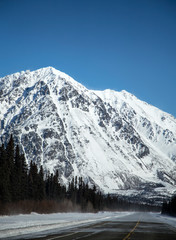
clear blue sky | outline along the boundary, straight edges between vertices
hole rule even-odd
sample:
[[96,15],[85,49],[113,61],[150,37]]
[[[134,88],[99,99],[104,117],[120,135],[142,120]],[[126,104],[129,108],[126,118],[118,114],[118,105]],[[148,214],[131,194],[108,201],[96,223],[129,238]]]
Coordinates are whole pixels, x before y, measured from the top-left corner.
[[80,82],[90,89],[96,89],[103,90],[108,88],[120,91],[124,89],[132,93],[141,99],[172,114],[176,117],[176,7],[176,0],[0,0],[0,77],[19,71],[28,69],[33,70],[48,66],[52,66],[70,75],[76,80]]

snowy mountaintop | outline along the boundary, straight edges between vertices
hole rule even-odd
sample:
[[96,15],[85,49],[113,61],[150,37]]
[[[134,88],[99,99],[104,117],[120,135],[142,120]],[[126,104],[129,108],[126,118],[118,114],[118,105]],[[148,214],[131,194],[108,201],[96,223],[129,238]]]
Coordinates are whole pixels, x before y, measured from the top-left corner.
[[34,160],[39,166],[43,165],[46,170],[54,171],[58,169],[62,182],[66,183],[74,176],[78,175],[94,183],[105,192],[116,193],[120,191],[139,192],[144,195],[146,190],[152,194],[160,194],[164,192],[172,193],[176,182],[176,119],[170,115],[140,100],[133,95],[124,90],[120,92],[111,90],[99,91],[89,90],[69,76],[51,67],[47,67],[33,71],[24,71],[10,75],[0,79],[0,142],[7,141],[11,133],[15,136],[15,140],[21,145],[26,157],[27,161]]
[[29,87],[33,86],[37,82],[42,80],[48,83],[53,80],[59,80],[59,79],[63,81],[69,82],[77,87],[79,87],[82,89],[87,89],[82,85],[80,84],[68,75],[54,68],[49,66],[50,67],[47,67],[32,71],[28,70],[19,72],[9,75],[6,76],[2,78],[0,78],[1,86],[0,84],[0,89],[2,88],[4,84],[5,84],[10,87],[11,85],[11,88],[15,86],[15,87],[22,84],[23,85],[25,85],[25,87]]

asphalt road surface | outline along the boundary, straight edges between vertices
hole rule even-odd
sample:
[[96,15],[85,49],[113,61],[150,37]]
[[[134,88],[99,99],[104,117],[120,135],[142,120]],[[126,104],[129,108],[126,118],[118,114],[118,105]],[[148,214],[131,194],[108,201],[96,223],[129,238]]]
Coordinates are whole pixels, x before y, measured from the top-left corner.
[[110,219],[106,221],[102,221],[87,225],[74,227],[75,228],[66,229],[54,234],[49,236],[44,236],[40,238],[35,239],[48,240],[75,240],[79,239],[92,240],[176,240],[176,229],[165,223],[160,220],[160,219],[149,213],[135,213],[130,215],[119,218]]

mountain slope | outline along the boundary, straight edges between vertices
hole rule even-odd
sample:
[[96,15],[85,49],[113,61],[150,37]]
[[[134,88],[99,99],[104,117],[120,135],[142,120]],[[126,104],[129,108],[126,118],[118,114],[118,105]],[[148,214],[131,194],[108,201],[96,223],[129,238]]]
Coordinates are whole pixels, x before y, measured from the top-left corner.
[[90,91],[67,75],[51,67],[48,67],[31,72],[29,71],[13,74],[0,79],[0,114],[1,126],[0,130],[1,142],[6,142],[12,132],[15,137],[15,141],[20,143],[28,161],[33,160],[39,165],[43,165],[46,170],[54,171],[55,169],[59,170],[61,180],[65,183],[74,176],[81,176],[100,187],[106,193],[138,194],[149,197],[171,194],[175,190],[176,176],[176,120],[170,115],[150,105],[141,101],[131,94],[125,91],[117,92],[111,90],[99,91]]

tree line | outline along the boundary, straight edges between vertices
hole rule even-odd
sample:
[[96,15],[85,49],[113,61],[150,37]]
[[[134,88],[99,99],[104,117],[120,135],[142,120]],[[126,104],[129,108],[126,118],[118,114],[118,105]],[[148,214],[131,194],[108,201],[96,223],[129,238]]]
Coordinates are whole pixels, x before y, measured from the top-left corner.
[[164,201],[162,207],[162,214],[164,214],[176,217],[176,195],[175,195],[168,201]]
[[19,145],[15,145],[12,135],[6,146],[2,145],[0,148],[0,214],[21,213],[28,213],[33,211],[42,213],[46,213],[62,211],[86,211],[115,210],[126,210],[135,209],[142,210],[152,208],[151,206],[136,204],[120,199],[116,196],[104,195],[97,189],[95,185],[91,185],[87,182],[85,183],[81,177],[74,177],[67,187],[59,183],[59,174],[57,170],[53,173],[44,174],[43,166],[38,167],[34,162],[30,162],[29,167],[26,163],[24,154],[20,153],[20,149]]

